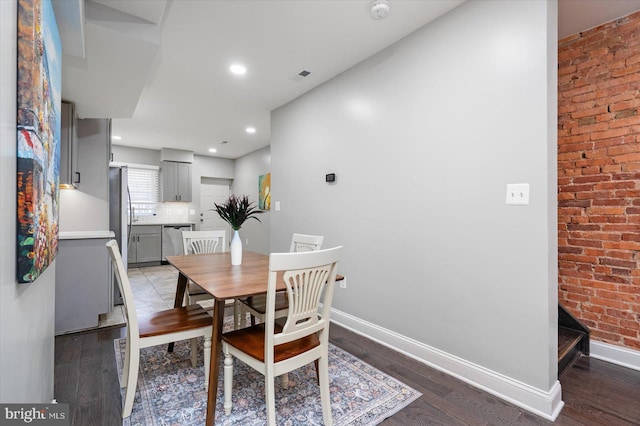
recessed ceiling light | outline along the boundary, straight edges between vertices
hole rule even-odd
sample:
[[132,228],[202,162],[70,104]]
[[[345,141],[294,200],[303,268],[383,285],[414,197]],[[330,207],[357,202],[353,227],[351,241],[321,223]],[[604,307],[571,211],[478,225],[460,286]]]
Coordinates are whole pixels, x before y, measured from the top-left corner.
[[111,139],[114,140],[120,140],[123,138],[120,136],[116,135],[112,135]]
[[248,127],[245,129],[247,133],[252,134],[256,133],[256,129],[253,127]]
[[246,67],[244,65],[238,64],[234,64],[230,66],[230,72],[236,75],[245,75],[247,71]]
[[214,153],[217,152],[217,149],[213,148],[211,148],[208,150],[210,153]]

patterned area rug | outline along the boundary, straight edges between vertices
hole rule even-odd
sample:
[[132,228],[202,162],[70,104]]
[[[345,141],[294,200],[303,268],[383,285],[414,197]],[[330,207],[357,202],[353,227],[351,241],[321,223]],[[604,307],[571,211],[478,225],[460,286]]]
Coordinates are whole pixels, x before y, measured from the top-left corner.
[[[168,353],[164,345],[142,349],[140,371],[132,415],[123,422],[124,426],[137,425],[204,425],[206,412],[206,395],[204,380],[202,340],[200,344],[198,367],[191,368],[188,341],[177,342],[173,353]],[[419,397],[420,393],[335,346],[330,344],[329,352],[330,388],[333,421],[335,425],[375,425],[397,412]],[[323,425],[319,389],[317,383],[315,368],[313,364],[289,373],[289,389],[283,389],[279,381],[276,382],[276,416],[278,424],[292,425]],[[231,415],[225,417],[222,405],[223,397],[223,380],[221,367],[216,412],[216,425],[266,425],[266,410],[264,400],[264,377],[235,359],[234,372],[233,409]],[[120,375],[124,359],[125,339],[116,339],[114,343],[118,371]]]

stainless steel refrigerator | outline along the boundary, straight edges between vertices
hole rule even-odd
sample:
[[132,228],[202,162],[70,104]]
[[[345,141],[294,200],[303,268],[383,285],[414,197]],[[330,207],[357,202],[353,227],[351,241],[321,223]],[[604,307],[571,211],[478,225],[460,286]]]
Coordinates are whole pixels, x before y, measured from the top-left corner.
[[[109,166],[109,229],[115,233],[115,238],[119,247],[125,268],[127,265],[129,239],[131,232],[131,208],[130,195],[128,187],[128,168],[125,166]],[[114,285],[114,305],[124,304],[117,285]]]

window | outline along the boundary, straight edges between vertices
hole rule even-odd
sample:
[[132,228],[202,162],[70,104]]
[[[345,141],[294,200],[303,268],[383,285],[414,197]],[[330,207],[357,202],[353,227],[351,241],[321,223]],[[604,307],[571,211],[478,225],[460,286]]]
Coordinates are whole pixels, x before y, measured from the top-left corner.
[[128,164],[128,183],[131,199],[131,206],[133,207],[135,216],[151,216],[156,214],[156,209],[159,198],[159,168],[155,166],[136,165]]

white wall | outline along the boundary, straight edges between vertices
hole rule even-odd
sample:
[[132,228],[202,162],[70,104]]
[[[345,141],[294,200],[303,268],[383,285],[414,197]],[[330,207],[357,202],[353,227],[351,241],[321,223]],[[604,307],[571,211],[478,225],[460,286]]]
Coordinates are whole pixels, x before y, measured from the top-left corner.
[[0,399],[3,403],[18,402],[45,403],[53,399],[54,377],[54,332],[55,260],[35,282],[27,284],[17,284],[16,275],[16,148],[16,113],[17,1],[0,1],[0,94],[0,186],[2,193],[0,201]]
[[[239,158],[235,160],[234,175],[235,177],[233,181],[232,192],[237,195],[247,195],[252,202],[257,206],[259,197],[259,176],[271,172],[270,163],[271,159],[270,152],[270,148],[266,147]],[[244,249],[264,254],[268,254],[273,251],[289,251],[289,242],[284,247],[276,247],[272,250],[270,248],[269,233],[271,210],[265,210],[262,214],[258,215],[260,222],[253,220],[246,221],[240,231]]]
[[[556,187],[556,2],[522,1],[466,2],[448,14],[323,85],[272,113],[272,202],[281,201],[282,211],[271,213],[271,247],[285,246],[293,231],[325,234],[325,246],[345,245],[345,251],[338,271],[347,276],[347,289],[335,291],[334,306],[355,330],[370,334],[374,329],[381,341],[403,343],[407,352],[549,418],[561,408],[556,371],[557,354]],[[531,199],[529,206],[506,206],[506,183],[530,183]],[[334,171],[338,182],[325,184],[324,175]]]

